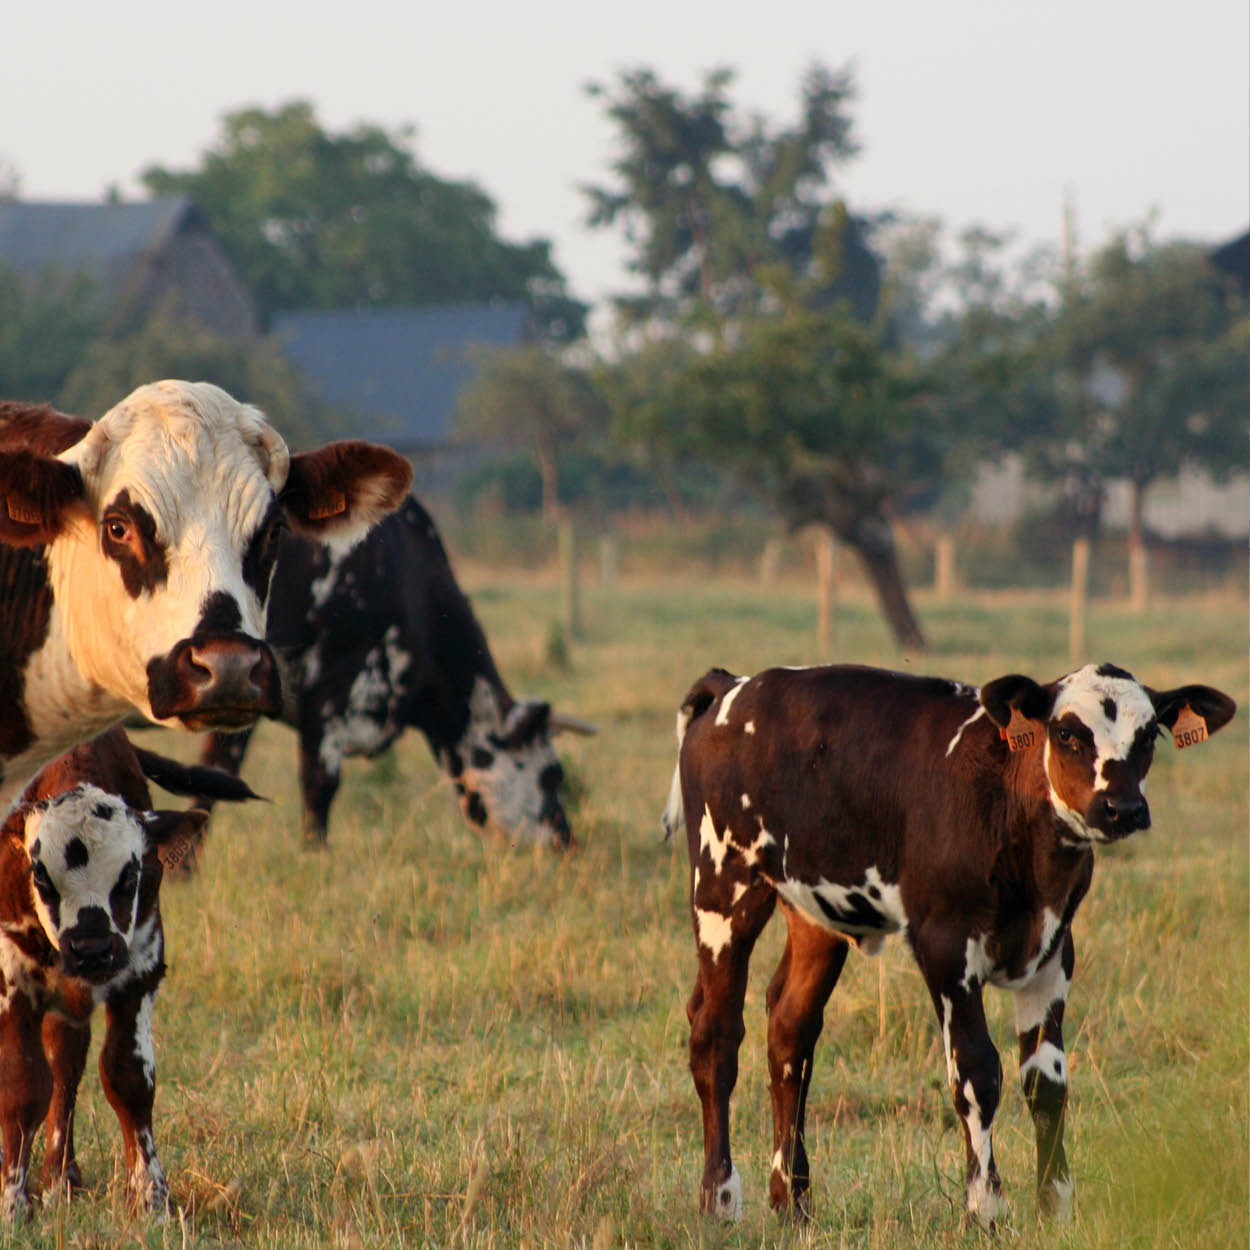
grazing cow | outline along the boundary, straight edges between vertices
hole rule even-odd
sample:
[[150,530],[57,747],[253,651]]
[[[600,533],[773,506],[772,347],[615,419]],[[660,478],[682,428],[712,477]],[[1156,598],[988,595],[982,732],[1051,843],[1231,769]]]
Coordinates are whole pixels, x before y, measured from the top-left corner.
[[193,730],[242,727],[281,705],[280,678],[272,653],[263,640],[264,611],[277,544],[284,528],[350,544],[404,499],[412,474],[406,461],[387,449],[353,440],[294,455],[260,413],[207,383],[164,381],[139,388],[94,424],[28,404],[0,402],[0,811],[45,762],[121,718],[132,706],[158,723]]
[[73,1109],[90,1042],[90,1017],[97,1002],[106,1006],[107,1034],[100,1059],[100,1080],[122,1127],[129,1197],[140,1208],[161,1215],[169,1205],[168,1187],[156,1153],[152,1127],[155,1073],[151,1026],[154,996],[166,970],[158,893],[164,860],[174,862],[201,830],[208,814],[200,810],[155,812],[145,776],[180,794],[208,793],[234,800],[257,797],[236,778],[132,749],[121,728],[114,728],[53,762],[38,775],[9,813],[0,833],[0,1128],[3,1150],[0,1184],[0,1216],[9,1221],[28,1211],[27,1175],[34,1136],[46,1115],[43,1187],[82,1187],[73,1147]]
[[740,1210],[741,1186],[730,1155],[728,1107],[736,1077],[748,959],[779,898],[789,929],[784,955],[767,991],[769,1070],[775,1129],[769,1199],[776,1209],[805,1214],[810,1181],[803,1117],[823,1009],[840,975],[850,940],[874,955],[891,932],[905,935],[937,1009],[952,1095],[966,1135],[966,1207],[978,1223],[992,1225],[1001,1193],[991,1143],[991,1124],[999,1099],[1001,1067],[982,1012],[982,988],[990,984],[1013,992],[1023,1089],[1036,1127],[1039,1201],[1045,1211],[1065,1215],[1074,1194],[1062,1137],[1067,1082],[1061,1020],[1074,965],[1071,920],[1091,881],[1093,848],[1150,826],[1142,785],[1162,725],[1184,746],[1224,726],[1236,710],[1230,697],[1203,685],[1156,693],[1114,665],[1087,666],[1045,686],[1015,674],[975,689],[960,683],[851,666],[769,671],[742,678],[714,668],[692,687],[678,714],[679,763],[664,821],[671,834],[684,817],[691,852],[691,902],[700,969],[689,1005],[691,1069],[703,1109],[705,1159],[700,1206],[728,1218]]
[[[464,816],[476,827],[491,827],[509,837],[566,847],[572,836],[559,796],[564,772],[549,739],[558,731],[594,732],[586,722],[555,714],[543,700],[514,701],[500,677],[481,627],[458,584],[431,517],[411,498],[348,554],[340,555],[323,545],[288,536],[281,545],[274,574],[267,635],[285,668],[288,692],[281,719],[298,731],[305,840],[319,846],[327,839],[329,809],[338,788],[343,760],[348,755],[376,756],[410,726],[422,731],[436,759],[453,780]],[[212,734],[205,746],[202,761],[235,772],[241,767],[249,734]]]

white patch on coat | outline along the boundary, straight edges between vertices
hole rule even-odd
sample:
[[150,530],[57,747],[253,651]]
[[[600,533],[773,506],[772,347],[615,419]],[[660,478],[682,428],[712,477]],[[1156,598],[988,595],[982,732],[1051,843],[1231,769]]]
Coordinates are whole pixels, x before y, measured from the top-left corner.
[[951,1022],[953,1011],[953,1002],[947,995],[940,995],[942,1022],[942,1036],[948,1083],[953,1089],[956,1083],[958,1074],[957,1065],[957,1059],[954,1052],[951,1036]]
[[4,980],[3,992],[0,996],[0,1012],[7,1011],[12,1004],[15,995],[20,993],[33,1001],[40,988],[33,974],[41,971],[39,963],[27,955],[17,943],[18,939],[39,931],[44,927],[33,922],[25,925],[0,924],[0,972]]
[[775,1152],[771,1162],[771,1172],[776,1175],[788,1186],[790,1183],[790,1174],[785,1164],[784,1153],[779,1147]]
[[745,685],[750,679],[749,675],[738,678],[732,687],[721,696],[719,709],[713,723],[716,726],[728,726],[729,713],[733,703]]
[[965,1120],[971,1150],[977,1162],[977,1172],[968,1183],[966,1197],[968,1211],[983,1228],[990,1229],[1000,1212],[1001,1200],[990,1184],[990,1165],[992,1157],[992,1139],[989,1126],[982,1123],[981,1111],[972,1082],[964,1081],[963,1092],[969,1108]]
[[710,910],[694,908],[697,928],[698,944],[710,952],[714,963],[732,939],[732,917]]
[[751,801],[749,795],[744,792],[741,796],[741,805],[744,811],[751,808]]
[[741,1218],[742,1210],[742,1191],[741,1180],[736,1167],[731,1167],[730,1176],[717,1189],[714,1195],[712,1215],[726,1222],[734,1222]]
[[1041,1077],[1054,1084],[1067,1085],[1067,1065],[1065,1052],[1050,1041],[1043,1041],[1036,1050],[1020,1067],[1020,1078],[1022,1083],[1026,1082],[1030,1073],[1037,1071]]
[[1029,1033],[1042,1027],[1049,1009],[1053,1004],[1066,1002],[1070,984],[1062,965],[1062,949],[1057,949],[1046,963],[1040,966],[1031,980],[1014,991],[1015,1026],[1017,1034]]
[[744,733],[750,735],[754,735],[756,731],[754,720],[748,720],[744,726]]
[[141,1065],[145,1081],[149,1087],[155,1087],[156,1068],[152,1026],[152,1019],[155,993],[149,993],[142,996],[136,1015],[134,1030],[134,1055]]
[[[775,887],[780,895],[812,921],[827,931],[869,937],[897,933],[905,930],[908,923],[899,885],[884,881],[876,865],[868,867],[862,883],[848,884],[832,882],[822,878],[813,883],[787,878],[776,882]],[[837,911],[846,914],[855,911],[852,899],[855,895],[861,896],[880,918],[881,923],[866,925],[849,920],[835,922],[819,904],[816,897],[822,898]]]
[[722,869],[729,846],[728,833],[723,838],[717,830],[709,807],[705,806],[704,814],[699,828],[700,838],[700,850],[710,857],[715,873],[719,874]]
[[965,731],[969,727],[985,714],[985,708],[979,705],[974,712],[960,725],[948,744],[945,754],[948,758],[958,745]]

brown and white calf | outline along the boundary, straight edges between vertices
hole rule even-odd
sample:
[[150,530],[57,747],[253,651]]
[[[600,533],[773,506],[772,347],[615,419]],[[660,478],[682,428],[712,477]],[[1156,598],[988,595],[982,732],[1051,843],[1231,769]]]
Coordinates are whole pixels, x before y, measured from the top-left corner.
[[139,388],[93,424],[26,403],[0,403],[0,811],[43,764],[136,708],[153,721],[183,729],[241,728],[281,707],[280,672],[264,636],[265,610],[278,539],[285,528],[349,546],[405,498],[412,472],[405,459],[382,447],[351,440],[294,456],[260,412],[207,383],[164,381]]
[[189,767],[131,746],[120,728],[114,728],[53,762],[37,776],[8,815],[0,833],[0,1131],[3,1153],[0,1169],[0,1216],[10,1221],[28,1210],[27,1176],[34,1137],[46,1117],[43,1187],[82,1187],[73,1144],[73,1113],[90,1041],[90,1018],[97,1003],[104,1005],[108,1027],[99,1065],[103,1089],[121,1124],[130,1199],[140,1208],[160,1214],[168,1208],[169,1190],[156,1151],[152,1126],[155,1066],[151,1026],[154,997],[166,970],[159,898],[163,859],[172,863],[200,833],[208,815],[202,811],[153,811],[147,776],[176,793],[238,800],[256,797],[242,781],[207,768]]
[[848,940],[875,954],[890,933],[905,936],[936,1006],[954,1101],[966,1135],[966,1207],[979,1223],[992,1225],[1001,1200],[990,1130],[1000,1094],[1001,1066],[983,1014],[982,989],[989,984],[1013,993],[1022,1085],[1035,1124],[1040,1205],[1060,1216],[1072,1205],[1073,1185],[1062,1142],[1067,1073],[1061,1025],[1074,965],[1071,920],[1091,881],[1094,845],[1115,841],[1151,823],[1142,787],[1162,725],[1184,746],[1223,727],[1236,711],[1232,699],[1204,685],[1155,692],[1113,665],[1088,666],[1046,685],[1015,674],[980,687],[853,666],[768,671],[744,678],[713,668],[688,693],[678,714],[679,762],[664,822],[670,833],[684,820],[689,839],[692,908],[700,968],[689,1004],[691,1068],[703,1111],[705,1154],[700,1206],[728,1218],[740,1211],[741,1185],[729,1151],[729,1100],[736,1080],[748,964],[753,946],[779,900],[788,925],[788,944],[767,992],[769,1073],[775,1131],[769,1198],[774,1208],[805,1213],[810,1182],[803,1116],[822,1013],[847,958]]

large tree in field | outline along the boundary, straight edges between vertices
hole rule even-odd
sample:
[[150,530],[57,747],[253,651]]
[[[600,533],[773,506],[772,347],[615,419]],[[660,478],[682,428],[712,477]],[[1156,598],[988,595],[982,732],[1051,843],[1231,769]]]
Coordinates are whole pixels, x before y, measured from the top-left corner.
[[[854,89],[849,73],[816,66],[802,79],[798,121],[787,128],[736,115],[727,93],[733,77],[724,69],[707,75],[699,93],[689,98],[661,83],[649,69],[624,74],[614,88],[591,87],[616,125],[621,150],[610,186],[590,186],[591,225],[622,228],[631,247],[630,268],[645,281],[645,291],[616,301],[635,333],[625,340],[645,356],[655,356],[657,341],[670,344],[656,386],[665,396],[637,409],[617,405],[618,428],[626,441],[662,446],[673,455],[697,456],[731,469],[793,524],[824,522],[859,555],[898,641],[917,649],[925,640],[906,597],[890,523],[892,508],[910,473],[932,462],[934,449],[917,423],[914,386],[905,356],[889,350],[876,319],[881,283],[878,263],[866,245],[862,226],[830,191],[833,168],[856,152],[849,111]],[[626,378],[639,372],[624,359],[616,368]]]
[[476,183],[443,181],[418,162],[409,130],[391,132],[366,123],[334,135],[321,128],[309,103],[295,100],[271,111],[253,107],[226,114],[221,137],[193,171],[173,171],[156,165],[143,172],[143,183],[153,195],[189,194],[203,211],[267,317],[281,310],[439,303],[499,298],[530,302],[542,334],[555,340],[574,338],[583,331],[585,306],[570,298],[545,238],[515,244],[497,236],[495,204]]

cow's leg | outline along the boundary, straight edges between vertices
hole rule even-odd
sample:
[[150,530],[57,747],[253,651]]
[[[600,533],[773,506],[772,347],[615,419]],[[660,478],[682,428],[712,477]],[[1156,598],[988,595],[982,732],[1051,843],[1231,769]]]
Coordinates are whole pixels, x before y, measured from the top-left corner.
[[3,1152],[0,1167],[0,1216],[6,1223],[25,1217],[30,1209],[27,1180],[33,1140],[48,1109],[52,1086],[51,1074],[43,1051],[39,1019],[20,990],[15,990],[8,1008],[0,1012],[0,1148]]
[[979,982],[961,966],[956,974],[941,978],[932,976],[924,959],[920,958],[941,1026],[949,1080],[956,1109],[964,1128],[966,1148],[966,1204],[969,1214],[979,1225],[991,1229],[1001,1206],[1001,1185],[993,1154],[991,1129],[1001,1092],[1001,1062],[986,1025]]
[[1074,967],[1074,947],[1070,932],[1059,949],[1039,971],[1031,983],[1015,994],[1015,1017],[1019,1044],[1020,1078],[1035,1127],[1037,1150],[1037,1178],[1039,1206],[1044,1213],[1065,1220],[1071,1217],[1074,1189],[1063,1143],[1064,1118],[1067,1092],[1067,1066],[1063,1043],[1062,1028],[1066,999]]
[[783,903],[788,929],[787,943],[780,963],[766,994],[769,1017],[768,1050],[774,1129],[774,1151],[770,1184],[770,1201],[775,1210],[806,1216],[810,1174],[804,1139],[804,1119],[814,1051],[823,1023],[823,1010],[839,978],[847,956],[847,939],[817,926]]
[[690,1067],[702,1106],[705,1152],[705,1167],[700,1190],[700,1210],[725,1219],[736,1219],[741,1211],[741,1182],[731,1159],[729,1133],[729,1102],[737,1078],[738,1050],[744,1034],[743,1012],[749,960],[756,939],[772,913],[776,898],[771,886],[761,882],[749,885],[742,879],[734,880],[730,864],[701,887],[698,870],[694,875],[692,906],[699,961],[698,978],[686,1010],[690,1023]]
[[82,1177],[75,1156],[73,1130],[76,1097],[87,1059],[90,1040],[90,1029],[88,1021],[74,1021],[50,1012],[45,1016],[42,1029],[43,1047],[50,1066],[52,1079],[52,1096],[45,1122],[45,1154],[41,1172],[41,1182],[45,1193],[60,1189],[70,1196],[82,1188]]
[[300,783],[304,807],[302,821],[304,842],[307,847],[321,849],[325,847],[328,837],[328,815],[340,782],[342,754],[324,740],[320,724],[315,722],[307,732],[301,727],[300,740]]
[[157,1155],[152,1128],[152,1112],[155,1090],[155,1065],[151,1027],[155,987],[138,987],[110,998],[106,1004],[108,1027],[100,1058],[100,1074],[104,1091],[118,1118],[121,1129],[126,1162],[128,1195],[137,1208],[163,1217],[169,1210],[169,1189]]

